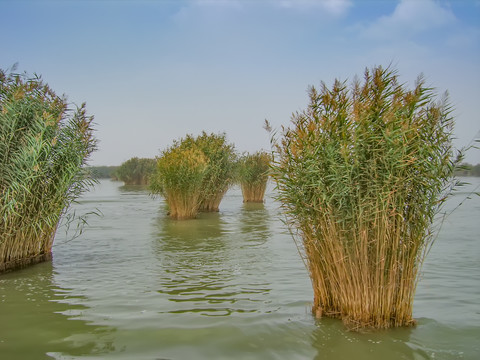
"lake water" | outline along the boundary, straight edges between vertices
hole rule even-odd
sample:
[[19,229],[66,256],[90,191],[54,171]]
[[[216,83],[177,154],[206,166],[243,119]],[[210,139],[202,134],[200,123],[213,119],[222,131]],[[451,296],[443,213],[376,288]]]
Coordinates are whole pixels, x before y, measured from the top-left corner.
[[[414,305],[414,315],[418,322],[417,327],[367,333],[347,332],[340,321],[330,319],[314,320],[310,311],[313,295],[309,278],[293,241],[283,225],[279,211],[270,191],[264,205],[243,204],[240,189],[231,189],[222,202],[219,213],[201,215],[196,220],[174,221],[167,218],[163,199],[150,197],[145,189],[125,186],[118,182],[102,181],[94,190],[84,196],[74,208],[78,214],[99,211],[103,216],[90,216],[84,234],[72,239],[73,231],[58,230],[53,251],[54,261],[0,276],[0,359],[343,359],[479,359],[480,350],[480,197],[476,196],[464,202],[445,222],[424,266]],[[467,187],[450,199],[447,207],[452,210],[466,195]],[[470,178],[471,188],[480,184],[480,178]]]

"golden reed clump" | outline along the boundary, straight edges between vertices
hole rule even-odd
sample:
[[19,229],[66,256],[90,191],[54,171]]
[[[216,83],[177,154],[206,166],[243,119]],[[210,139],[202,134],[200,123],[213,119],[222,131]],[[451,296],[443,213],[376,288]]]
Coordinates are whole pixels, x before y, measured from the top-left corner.
[[451,177],[460,157],[454,159],[451,139],[453,124],[450,107],[445,99],[435,103],[432,89],[425,87],[423,79],[419,78],[413,90],[407,90],[398,81],[394,70],[378,67],[365,71],[364,81],[355,81],[350,89],[342,82],[336,80],[331,90],[323,83],[320,90],[310,88],[310,104],[304,112],[293,114],[291,127],[283,129],[280,140],[272,138],[275,148],[273,173],[278,189],[278,197],[286,214],[288,224],[294,234],[310,274],[314,292],[313,311],[315,315],[339,318],[351,329],[382,328],[413,325],[412,308],[418,273],[426,253],[433,241],[432,223],[452,183]]
[[244,202],[252,202],[263,203],[269,175],[270,169],[271,156],[265,152],[260,151],[253,154],[246,154],[239,159],[237,167],[237,178],[241,188]]
[[205,178],[208,165],[208,160],[202,151],[196,148],[181,148],[177,144],[163,152],[161,156],[157,159],[157,169],[151,179],[150,187],[153,193],[159,193],[164,196],[169,208],[169,214],[171,218],[180,220],[196,218],[201,201],[203,189],[203,183]]
[[151,179],[150,187],[153,193],[159,193],[165,196],[170,209],[170,217],[177,219],[195,218],[199,211],[208,212],[219,211],[219,205],[225,194],[234,181],[234,169],[236,157],[233,145],[227,143],[225,134],[208,134],[202,131],[202,134],[196,137],[189,135],[177,141],[157,159],[157,168]]

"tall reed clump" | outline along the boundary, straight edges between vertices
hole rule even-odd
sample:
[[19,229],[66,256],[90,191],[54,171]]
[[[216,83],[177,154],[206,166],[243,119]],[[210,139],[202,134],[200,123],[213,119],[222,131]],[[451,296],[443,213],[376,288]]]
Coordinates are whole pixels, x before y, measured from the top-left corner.
[[0,272],[11,270],[50,259],[52,246],[57,225],[62,215],[73,201],[90,185],[91,181],[84,170],[86,160],[95,148],[95,140],[92,133],[92,117],[86,114],[85,104],[75,110],[68,109],[66,99],[58,96],[39,77],[29,78],[25,75],[14,74],[0,71],[0,188],[1,192],[0,241]]
[[412,308],[419,269],[432,242],[434,233],[432,223],[451,185],[451,177],[459,158],[454,158],[451,140],[453,120],[447,98],[437,101],[433,89],[426,87],[424,79],[419,77],[412,91],[398,82],[396,70],[376,67],[365,71],[364,81],[356,79],[350,89],[338,79],[330,90],[323,82],[319,91],[312,87],[309,92],[310,104],[304,112],[293,114],[291,128],[283,128],[280,141],[272,139],[275,147],[274,175],[279,192],[278,197],[286,213],[288,225],[297,235],[296,240],[309,270],[314,292],[313,311],[315,315],[341,318],[349,328],[385,328],[413,325]]
[[152,193],[157,194],[162,194],[165,198],[169,208],[169,214],[172,219],[188,219],[196,217],[201,201],[204,181],[207,171],[209,161],[202,151],[195,147],[185,148],[181,147],[177,141],[172,147],[164,151],[161,156],[157,159],[157,168],[151,179],[150,186]]
[[115,176],[126,185],[148,185],[150,180],[151,175],[154,173],[157,161],[154,159],[134,157],[122,163],[119,168],[115,172]]
[[234,145],[227,143],[226,134],[207,134],[204,130],[200,136],[194,137],[189,135],[182,141],[180,146],[187,149],[192,148],[197,148],[202,151],[205,156],[208,160],[208,164],[203,182],[203,188],[199,207],[199,211],[210,212],[219,211],[219,207],[220,203],[228,189],[235,182],[235,169],[236,155]]
[[237,166],[237,178],[241,188],[244,202],[255,202],[260,203],[264,202],[264,195],[265,193],[269,175],[271,158],[270,154],[260,151],[253,154],[244,154],[239,160]]

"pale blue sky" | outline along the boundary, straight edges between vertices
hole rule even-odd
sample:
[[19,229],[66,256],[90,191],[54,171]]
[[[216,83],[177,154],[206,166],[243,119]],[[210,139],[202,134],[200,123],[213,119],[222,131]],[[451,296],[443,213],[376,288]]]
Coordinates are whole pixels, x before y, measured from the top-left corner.
[[[289,124],[292,112],[303,109],[307,103],[307,87],[324,81],[330,85],[334,79],[351,80],[356,74],[362,76],[365,67],[394,64],[404,82],[412,84],[422,71],[429,85],[434,86],[441,95],[447,89],[455,109],[457,146],[465,146],[480,129],[480,0],[263,0],[107,1],[44,1],[0,0],[0,68],[6,69],[19,62],[19,71],[39,74],[59,93],[65,93],[70,101],[79,104],[86,101],[89,113],[95,116],[99,149],[92,159],[93,165],[117,165],[132,157],[155,157],[175,139],[200,132],[224,132],[240,152],[269,149],[269,134],[261,128],[266,118],[277,128]],[[480,150],[472,150],[467,157],[468,162],[480,163]]]

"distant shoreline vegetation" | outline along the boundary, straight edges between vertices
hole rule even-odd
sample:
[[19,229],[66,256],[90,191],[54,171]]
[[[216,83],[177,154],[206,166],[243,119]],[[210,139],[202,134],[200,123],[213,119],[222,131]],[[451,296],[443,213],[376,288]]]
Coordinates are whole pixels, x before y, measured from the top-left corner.
[[[110,179],[116,181],[120,181],[117,175],[117,171],[121,166],[115,166],[89,166],[88,169],[92,175],[93,178],[100,179]],[[476,177],[480,177],[480,164],[473,165],[468,163],[463,163],[455,172],[455,176]]]
[[480,164],[472,165],[468,163],[464,163],[459,166],[459,168],[455,171],[455,175],[457,176],[476,177],[480,177]]
[[100,179],[107,179],[118,180],[117,176],[116,175],[116,170],[120,167],[118,166],[89,166],[88,169],[92,175],[93,178]]
[[112,173],[113,177],[125,183],[125,185],[149,185],[151,177],[155,170],[156,164],[156,159],[133,157],[123,163]]

